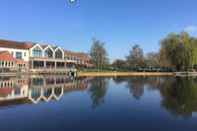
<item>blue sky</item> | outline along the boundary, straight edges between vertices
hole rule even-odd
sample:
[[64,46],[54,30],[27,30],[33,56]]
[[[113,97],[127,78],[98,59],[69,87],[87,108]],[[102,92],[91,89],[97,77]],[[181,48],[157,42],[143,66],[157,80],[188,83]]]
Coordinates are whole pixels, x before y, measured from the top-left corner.
[[143,48],[145,52],[156,51],[159,49],[159,41],[170,32],[178,32],[186,30],[196,37],[197,35],[197,0],[78,0],[77,4],[72,5],[68,4],[68,0],[0,0],[0,39],[7,39],[23,41],[29,41],[47,43],[54,43],[70,50],[88,52],[92,43],[91,44],[92,38],[96,38],[105,42],[109,55],[110,59],[123,58],[127,55],[129,50],[133,44],[137,43]]

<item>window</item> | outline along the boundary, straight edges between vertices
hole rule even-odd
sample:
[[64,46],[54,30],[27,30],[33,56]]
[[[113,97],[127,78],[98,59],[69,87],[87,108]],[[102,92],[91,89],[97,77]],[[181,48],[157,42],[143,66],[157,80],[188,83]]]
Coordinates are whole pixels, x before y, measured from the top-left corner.
[[43,53],[45,53],[45,57],[49,58],[53,58],[53,51],[49,48]]
[[22,59],[22,52],[16,52],[16,59]]
[[42,57],[42,51],[39,47],[35,47],[37,48],[33,49],[33,53],[32,51],[33,57]]
[[24,57],[26,57],[26,52],[24,52]]
[[60,59],[63,58],[63,54],[61,50],[58,49],[55,53],[55,58],[56,58]]

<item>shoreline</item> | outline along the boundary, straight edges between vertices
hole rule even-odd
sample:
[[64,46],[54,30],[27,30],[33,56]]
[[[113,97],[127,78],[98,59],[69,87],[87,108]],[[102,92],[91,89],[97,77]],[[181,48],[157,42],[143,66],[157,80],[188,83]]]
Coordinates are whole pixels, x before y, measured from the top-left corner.
[[174,72],[78,72],[78,77],[97,77],[101,76],[100,77],[104,76],[108,77],[109,76],[176,76],[176,73]]
[[[197,77],[197,72],[79,72],[81,71],[77,72],[76,76],[74,77],[114,77],[121,76],[125,77],[134,76],[156,76],[154,77],[164,76],[181,77],[193,77],[193,76]],[[0,73],[0,77],[4,77],[9,76],[11,77],[14,76],[33,75],[67,75],[69,74],[61,73],[45,73],[47,72],[39,73],[40,72],[36,73],[35,72],[33,73],[20,73],[12,72],[9,72],[5,73]]]

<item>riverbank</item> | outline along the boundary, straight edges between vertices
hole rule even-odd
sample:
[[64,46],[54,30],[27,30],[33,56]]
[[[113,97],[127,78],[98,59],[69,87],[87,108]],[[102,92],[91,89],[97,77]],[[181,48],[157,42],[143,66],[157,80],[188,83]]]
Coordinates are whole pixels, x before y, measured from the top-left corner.
[[105,77],[105,76],[107,77],[116,76],[114,77],[119,76],[165,76],[188,77],[197,77],[197,72],[79,72],[76,74],[72,74],[72,72],[68,73],[64,74],[66,73],[50,73],[42,72],[44,73],[35,72],[33,73],[0,73],[0,76],[4,76],[2,77],[9,76],[14,76],[31,75],[65,75],[77,77]]
[[109,76],[176,76],[176,74],[172,72],[78,72],[78,77],[97,77],[102,76],[100,77],[104,76],[108,77]]

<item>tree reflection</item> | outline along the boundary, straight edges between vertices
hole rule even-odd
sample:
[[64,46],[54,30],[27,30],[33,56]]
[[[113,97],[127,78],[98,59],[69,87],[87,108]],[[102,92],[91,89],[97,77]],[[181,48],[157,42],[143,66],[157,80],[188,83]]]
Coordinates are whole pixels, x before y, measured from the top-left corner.
[[162,106],[166,108],[169,112],[176,116],[190,117],[192,116],[192,112],[196,112],[197,110],[197,80],[192,78],[175,78],[177,79],[172,79],[169,81],[167,81],[161,85],[160,90],[160,92],[163,98],[162,99]]
[[122,77],[116,76],[118,77],[114,77],[113,80],[116,84],[120,84],[124,82],[127,82],[129,78],[130,77]]
[[129,88],[130,95],[131,93],[133,97],[138,100],[143,96],[144,93],[144,89],[146,85],[149,89],[153,90],[151,89],[158,89],[159,86],[162,81],[162,78],[160,77],[117,77],[113,79],[116,84],[121,84],[119,83],[127,82],[127,86],[125,87]]
[[95,108],[104,103],[104,98],[106,94],[107,90],[107,88],[108,80],[104,78],[94,78],[91,82],[90,88],[89,91],[91,95],[91,98],[93,103],[92,107],[93,105],[93,108]]
[[145,81],[146,78],[142,77],[138,78],[140,77],[133,77],[129,79],[128,78],[128,83],[127,87],[128,87],[130,92],[133,96],[134,98],[138,100],[142,97],[144,93],[144,89]]
[[140,100],[144,93],[145,87],[150,91],[153,90],[158,90],[160,93],[162,98],[161,105],[165,108],[171,113],[175,116],[191,117],[192,116],[192,112],[197,112],[197,78],[187,77],[189,78],[184,78],[164,77],[129,77],[121,78],[121,77],[114,78],[114,80],[117,84],[127,81],[127,86],[129,89],[129,91],[135,99]]

